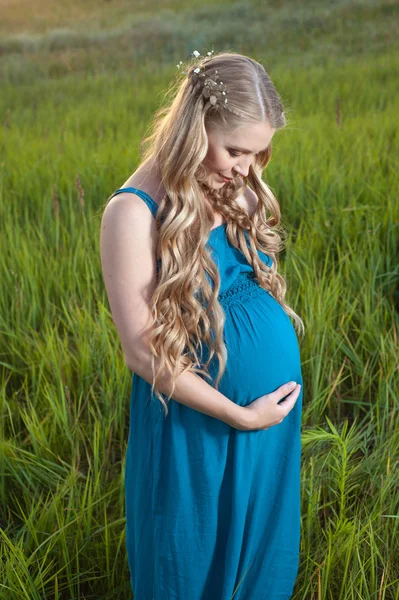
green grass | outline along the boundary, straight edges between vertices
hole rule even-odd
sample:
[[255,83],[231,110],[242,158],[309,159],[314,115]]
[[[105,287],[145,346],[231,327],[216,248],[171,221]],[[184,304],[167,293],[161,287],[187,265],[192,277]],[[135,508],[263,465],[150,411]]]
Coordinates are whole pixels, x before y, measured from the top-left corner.
[[107,197],[123,183],[139,162],[139,143],[177,67],[193,51],[232,49],[252,55],[265,65],[283,99],[290,123],[273,140],[273,159],[264,176],[281,204],[283,222],[290,233],[280,266],[287,279],[288,301],[303,318],[307,331],[300,343],[304,379],[301,558],[294,600],[399,600],[399,441],[398,314],[399,310],[398,105],[397,3],[359,2],[312,3],[254,2],[192,5],[184,14],[182,2],[162,6],[167,12],[157,17],[159,3],[137,3],[137,12],[123,3],[105,3],[102,10],[70,4],[81,20],[65,23],[63,10],[42,4],[41,18],[28,29],[24,4],[7,12],[7,37],[1,43],[0,215],[2,227],[0,241],[1,292],[0,297],[0,463],[0,599],[129,599],[130,587],[125,547],[123,486],[131,376],[125,365],[102,280],[99,247],[100,220]]

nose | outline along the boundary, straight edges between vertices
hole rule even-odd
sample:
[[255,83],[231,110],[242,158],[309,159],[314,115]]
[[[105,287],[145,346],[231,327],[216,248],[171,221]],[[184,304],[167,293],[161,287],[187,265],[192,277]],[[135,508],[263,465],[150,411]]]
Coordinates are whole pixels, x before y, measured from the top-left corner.
[[249,172],[249,165],[245,168],[244,168],[240,166],[236,166],[235,171],[235,172],[243,177],[247,177]]
[[236,165],[235,170],[240,175],[243,177],[247,177],[249,172],[249,168],[252,161],[252,159],[247,160],[249,161],[244,162],[240,162],[240,163]]

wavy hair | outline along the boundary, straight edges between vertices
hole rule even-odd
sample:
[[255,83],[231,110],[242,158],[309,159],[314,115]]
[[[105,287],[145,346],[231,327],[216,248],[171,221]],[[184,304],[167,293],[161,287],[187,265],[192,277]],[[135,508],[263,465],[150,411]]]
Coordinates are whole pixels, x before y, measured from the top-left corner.
[[[178,72],[166,95],[171,97],[156,113],[150,127],[150,135],[142,140],[141,157],[144,162],[155,157],[165,191],[156,214],[158,279],[150,303],[152,322],[148,331],[149,346],[152,354],[153,392],[163,405],[166,417],[168,413],[167,403],[173,394],[177,377],[188,370],[213,380],[207,369],[216,356],[220,368],[214,385],[217,389],[226,367],[227,349],[223,339],[225,313],[218,299],[221,284],[218,270],[206,246],[216,211],[225,218],[227,237],[231,244],[242,252],[254,271],[254,275],[260,286],[269,292],[295,321],[295,329],[304,333],[303,320],[285,303],[286,284],[282,275],[278,273],[276,256],[284,247],[281,235],[285,233],[280,225],[280,207],[271,190],[262,179],[262,173],[272,157],[271,142],[266,150],[256,155],[246,178],[237,177],[218,190],[209,188],[205,182],[207,174],[202,162],[208,153],[207,130],[214,128],[231,131],[248,123],[267,122],[276,130],[286,125],[281,99],[262,65],[249,57],[231,52],[224,52],[189,62],[185,76]],[[195,74],[196,66],[209,75],[215,68],[228,91],[228,104],[212,103],[201,94],[203,84]],[[245,189],[248,183],[259,199],[256,211],[251,217],[235,200]],[[172,390],[166,401],[158,388],[160,378],[166,373],[171,376]],[[272,258],[272,267],[265,265],[257,254],[257,249]],[[203,342],[210,351],[206,364],[201,363]]]

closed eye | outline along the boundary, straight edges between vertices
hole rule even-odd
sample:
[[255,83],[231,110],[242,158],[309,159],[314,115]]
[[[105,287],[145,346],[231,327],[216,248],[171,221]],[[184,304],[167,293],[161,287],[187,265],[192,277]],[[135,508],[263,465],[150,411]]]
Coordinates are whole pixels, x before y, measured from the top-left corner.
[[[236,157],[240,156],[240,154],[238,154],[235,152],[231,150],[228,150],[229,154],[231,155],[229,156]],[[259,153],[254,156],[259,156],[257,155],[261,153]]]

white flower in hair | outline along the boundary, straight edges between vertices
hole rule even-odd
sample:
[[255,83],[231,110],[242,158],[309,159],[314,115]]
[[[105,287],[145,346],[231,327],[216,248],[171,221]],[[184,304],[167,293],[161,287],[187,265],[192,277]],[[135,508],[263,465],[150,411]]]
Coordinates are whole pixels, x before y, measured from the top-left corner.
[[200,68],[196,68],[195,70],[194,68],[194,73],[199,73],[200,72]]
[[200,53],[199,52],[195,50],[192,54],[193,54],[197,59],[199,55],[200,57]]

